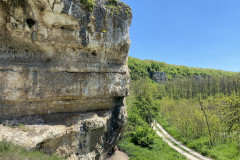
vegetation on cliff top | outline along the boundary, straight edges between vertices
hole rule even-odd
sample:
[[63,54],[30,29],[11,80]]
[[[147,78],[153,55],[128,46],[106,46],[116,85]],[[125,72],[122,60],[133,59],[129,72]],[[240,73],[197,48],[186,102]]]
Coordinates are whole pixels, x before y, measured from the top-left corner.
[[208,76],[213,76],[217,77],[218,76],[232,76],[238,74],[235,72],[231,72],[219,70],[211,69],[205,69],[192,67],[188,67],[184,66],[167,64],[163,62],[161,62],[150,60],[141,60],[136,58],[130,57],[128,59],[128,65],[131,72],[131,78],[132,80],[136,80],[148,77],[152,79],[153,73],[158,71],[165,72],[167,75],[168,79],[171,79],[175,77],[181,77],[179,78],[186,77],[188,78],[195,75]]
[[[85,8],[86,9],[91,12],[93,11],[95,4],[94,2],[98,1],[96,0],[82,0],[80,1],[81,3]],[[118,0],[107,0],[106,5],[110,5],[115,6],[117,5]]]
[[84,7],[86,9],[91,12],[92,12],[95,4],[95,3],[93,2],[97,0],[92,1],[94,0],[82,0],[80,1],[81,3]]

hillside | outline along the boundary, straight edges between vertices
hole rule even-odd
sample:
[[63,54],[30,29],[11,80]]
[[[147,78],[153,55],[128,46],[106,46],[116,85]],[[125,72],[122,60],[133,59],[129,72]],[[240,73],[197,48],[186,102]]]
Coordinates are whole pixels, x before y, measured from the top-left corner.
[[239,74],[235,72],[234,72],[213,69],[208,69],[189,67],[185,67],[187,66],[169,64],[152,60],[141,60],[133,57],[129,57],[128,60],[128,64],[131,74],[131,79],[133,80],[137,80],[141,78],[147,77],[152,78],[154,72],[165,72],[167,76],[168,79],[172,79],[172,78],[177,76],[180,77],[189,77],[198,75],[205,76],[233,76]]
[[[171,65],[161,62],[150,60],[142,60],[130,57],[128,63],[132,80],[130,88],[130,93],[127,98],[128,124],[123,139],[120,143],[120,147],[129,154],[131,159],[138,159],[140,156],[143,159],[155,159],[154,155],[158,155],[160,151],[156,145],[163,144],[155,135],[151,128],[151,123],[155,120],[163,126],[174,137],[188,147],[206,156],[219,160],[231,159],[234,160],[239,160],[240,144],[239,122],[240,116],[240,77],[238,73],[211,69],[192,68],[184,66]],[[154,82],[156,73],[163,73],[164,78],[160,81]],[[165,150],[160,154],[167,155],[171,151]],[[170,159],[181,159],[181,157],[175,158],[171,157]],[[147,158],[143,154],[148,154]],[[138,150],[137,154],[134,150]]]

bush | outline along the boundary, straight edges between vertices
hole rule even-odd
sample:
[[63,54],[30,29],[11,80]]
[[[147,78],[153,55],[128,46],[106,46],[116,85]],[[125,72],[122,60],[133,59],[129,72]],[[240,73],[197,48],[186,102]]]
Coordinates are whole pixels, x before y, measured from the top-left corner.
[[108,0],[107,3],[107,5],[112,5],[116,6],[117,5],[117,1],[119,0]]
[[83,6],[84,4],[84,8],[87,9],[87,10],[92,12],[95,4],[93,1],[94,0],[82,0],[80,1]]
[[146,125],[147,126],[137,126],[135,131],[133,132],[132,141],[134,144],[139,145],[142,147],[149,147],[151,148],[154,142],[155,137],[155,133],[152,128]]
[[10,147],[10,143],[5,143],[1,142],[0,145],[0,152],[2,152],[7,151],[5,152],[9,151]]

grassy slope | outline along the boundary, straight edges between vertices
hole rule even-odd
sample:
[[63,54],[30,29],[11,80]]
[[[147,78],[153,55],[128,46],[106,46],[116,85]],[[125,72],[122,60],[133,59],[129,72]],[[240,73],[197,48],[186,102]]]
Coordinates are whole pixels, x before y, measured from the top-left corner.
[[133,144],[129,138],[122,139],[119,143],[119,147],[123,150],[129,155],[130,159],[131,160],[173,160],[180,159],[178,160],[185,159],[185,157],[181,155],[177,152],[171,148],[164,142],[160,139],[161,138],[156,137],[155,142],[152,148],[153,149],[148,148],[144,148]]
[[10,143],[0,142],[0,159],[3,160],[63,160],[63,158],[61,158],[55,155],[47,155],[43,153],[34,151],[29,151],[25,149],[22,147],[11,144]]

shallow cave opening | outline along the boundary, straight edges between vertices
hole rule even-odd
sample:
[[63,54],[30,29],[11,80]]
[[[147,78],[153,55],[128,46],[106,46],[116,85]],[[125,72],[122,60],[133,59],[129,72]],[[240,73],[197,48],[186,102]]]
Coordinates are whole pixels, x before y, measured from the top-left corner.
[[32,19],[28,18],[26,21],[27,24],[29,28],[31,28],[37,23]]
[[41,6],[40,11],[44,11],[45,9],[46,8],[42,7]]
[[97,56],[96,50],[95,52],[94,50],[91,54],[94,56]]

